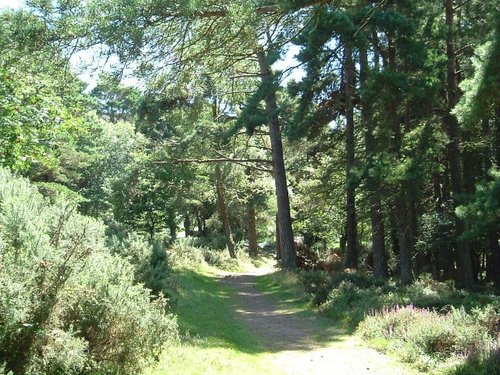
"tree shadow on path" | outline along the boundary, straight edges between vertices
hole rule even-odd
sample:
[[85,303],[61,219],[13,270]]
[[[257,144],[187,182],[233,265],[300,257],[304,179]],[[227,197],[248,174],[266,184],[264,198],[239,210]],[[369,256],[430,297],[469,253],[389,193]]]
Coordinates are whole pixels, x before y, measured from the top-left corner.
[[271,296],[262,293],[256,286],[257,280],[255,275],[244,274],[227,276],[218,280],[235,289],[237,293],[233,303],[236,311],[254,334],[259,338],[260,342],[272,351],[309,350],[318,347],[322,347],[336,341],[342,341],[347,332],[337,327],[323,323],[321,318],[310,312],[304,312],[297,308],[287,306]]

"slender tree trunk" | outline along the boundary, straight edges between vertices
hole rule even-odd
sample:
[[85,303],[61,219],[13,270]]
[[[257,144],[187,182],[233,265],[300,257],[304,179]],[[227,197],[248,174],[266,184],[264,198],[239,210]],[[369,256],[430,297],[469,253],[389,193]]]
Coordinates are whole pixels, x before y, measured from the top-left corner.
[[376,277],[388,278],[387,259],[385,245],[385,231],[382,207],[379,196],[371,197],[370,204],[370,217],[371,223],[372,243],[373,265],[373,275]]
[[400,247],[397,228],[397,221],[395,213],[395,209],[389,209],[388,215],[389,223],[389,236],[391,248],[392,252],[396,258],[399,258],[400,251]]
[[150,209],[147,213],[147,221],[146,219],[147,225],[147,230],[149,234],[149,235],[151,242],[154,238],[156,230],[156,224],[154,218],[154,213]]
[[440,280],[448,280],[453,278],[455,257],[453,252],[452,245],[448,239],[443,234],[449,232],[449,225],[445,219],[445,205],[449,200],[448,190],[445,184],[445,180],[444,175],[440,173],[435,175],[433,178],[435,208],[440,218],[440,226],[437,230],[438,237],[437,246],[437,258],[438,262],[434,265],[435,269],[434,272],[437,277],[436,278]]
[[273,166],[277,200],[281,241],[282,245],[282,266],[287,269],[296,269],[296,251],[295,251],[293,234],[289,200],[285,167],[284,161],[280,127],[277,109],[277,102],[272,73],[264,51],[260,50],[257,54],[259,64],[262,83],[267,86],[267,91],[265,99],[267,116],[267,120],[269,128],[272,152]]
[[489,243],[490,253],[487,259],[487,279],[493,281],[497,287],[500,287],[500,249],[499,236],[498,232],[492,234],[488,237]]
[[493,159],[495,164],[497,168],[500,167],[500,104],[496,104],[495,111],[494,129],[492,134],[493,138],[493,144],[495,152],[494,151]]
[[277,260],[281,260],[282,258],[282,243],[280,231],[279,219],[279,215],[277,213],[275,222],[276,230],[276,258]]
[[[445,11],[447,32],[446,39],[447,61],[447,113],[444,118],[444,124],[450,140],[448,147],[448,153],[450,169],[450,174],[453,208],[458,206],[463,184],[462,177],[460,147],[460,130],[457,118],[452,112],[459,98],[458,86],[456,76],[456,58],[454,44],[454,36],[453,27],[454,17],[453,0],[445,0]],[[459,217],[455,216],[455,231],[461,278],[466,289],[474,289],[474,279],[471,255],[469,245],[464,241],[459,238],[465,231],[465,224]]]
[[175,218],[175,215],[172,211],[169,215],[168,220],[168,225],[171,239],[174,240],[177,238],[177,226]]
[[256,228],[256,221],[255,206],[252,198],[249,198],[247,202],[247,206],[248,226],[247,231],[248,235],[249,247],[249,255],[252,257],[257,257],[258,253],[257,235]]
[[184,215],[184,220],[183,225],[184,223],[184,228],[185,236],[188,237],[192,235],[191,222],[190,216],[188,211],[186,211]]
[[198,236],[205,236],[203,223],[202,220],[200,210],[197,206],[196,213],[196,220],[198,231]]
[[[484,172],[482,177],[488,180],[492,179],[488,176],[488,172],[493,166],[498,167],[498,156],[500,152],[499,136],[498,131],[499,120],[498,117],[500,114],[497,110],[495,116],[495,120],[493,123],[494,128],[492,129],[490,125],[490,119],[485,117],[482,121],[482,134],[485,139],[487,139],[488,149],[483,155]],[[500,287],[500,256],[499,231],[493,230],[487,235],[486,242],[486,252],[484,256],[486,260],[486,281],[493,281],[497,287]]]
[[[401,280],[403,284],[410,284],[413,280],[411,256],[412,250],[408,214],[408,181],[403,181],[396,189],[394,196],[393,208],[396,221],[396,227],[399,245],[400,274]],[[387,103],[387,118],[392,134],[393,140],[391,146],[392,151],[396,158],[400,159],[402,138],[401,129],[401,122],[398,115],[398,107],[399,103],[396,102],[397,93],[395,93],[394,98]],[[395,72],[397,70],[396,63],[396,49],[389,40],[388,55],[388,69]]]
[[217,197],[219,213],[220,218],[223,224],[225,237],[226,237],[226,242],[229,252],[231,258],[236,258],[235,245],[232,235],[231,227],[229,218],[227,210],[227,206],[225,200],[225,188],[221,172],[220,167],[221,166],[217,165],[215,175],[216,173],[216,183]]
[[347,215],[346,222],[346,237],[347,243],[345,264],[345,268],[358,269],[357,227],[356,209],[355,192],[355,186],[352,174],[355,161],[354,117],[353,99],[353,95],[355,83],[355,68],[352,56],[352,47],[346,43],[344,50],[344,64],[345,86],[346,124],[346,140],[345,144],[346,150],[346,211]]
[[[374,276],[388,278],[387,260],[385,246],[385,232],[382,207],[379,189],[380,188],[378,179],[371,179],[368,184],[370,191],[370,195],[369,199],[370,205],[371,234],[372,240],[373,268]],[[362,92],[362,112],[363,123],[365,127],[365,146],[367,157],[371,168],[373,156],[377,151],[376,141],[373,132],[374,128],[373,124],[371,103],[366,98],[366,94]],[[360,79],[361,91],[366,90],[366,83],[368,72],[368,60],[366,47],[360,50]]]
[[395,214],[397,222],[396,224],[398,233],[400,268],[400,277],[403,284],[410,284],[413,280],[411,256],[411,241],[409,229],[409,224],[407,212],[408,208],[406,202],[406,198],[403,193],[396,196],[395,207]]

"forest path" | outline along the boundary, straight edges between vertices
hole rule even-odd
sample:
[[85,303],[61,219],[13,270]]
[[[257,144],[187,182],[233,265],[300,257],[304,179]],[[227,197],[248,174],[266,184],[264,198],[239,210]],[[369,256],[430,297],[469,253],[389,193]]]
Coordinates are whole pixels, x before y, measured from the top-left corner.
[[394,360],[374,350],[362,345],[359,338],[348,334],[343,330],[333,326],[331,321],[312,312],[294,308],[291,304],[280,302],[275,298],[260,291],[257,287],[257,277],[274,271],[274,268],[259,269],[243,274],[232,274],[223,276],[220,281],[236,290],[233,303],[238,314],[263,345],[270,350],[273,362],[287,374],[299,375],[328,374],[348,375],[361,374],[400,375],[413,373],[408,370],[404,369]]

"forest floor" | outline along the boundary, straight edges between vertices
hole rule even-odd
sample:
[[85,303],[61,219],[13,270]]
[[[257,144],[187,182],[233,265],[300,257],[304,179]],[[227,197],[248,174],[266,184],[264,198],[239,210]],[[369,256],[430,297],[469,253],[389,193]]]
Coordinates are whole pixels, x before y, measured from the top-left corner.
[[289,291],[274,282],[272,274],[276,271],[269,261],[264,267],[258,268],[251,266],[243,273],[227,272],[208,267],[195,270],[189,269],[179,270],[178,277],[180,293],[176,311],[181,337],[180,343],[165,348],[156,365],[145,370],[145,374],[160,375],[219,375],[284,375],[288,374],[299,375],[329,374],[348,375],[366,374],[383,375],[406,375],[415,373],[389,357],[365,346],[358,337],[349,334],[330,319],[312,310],[305,300],[300,298],[294,291]]
[[265,267],[241,274],[232,274],[226,275],[219,280],[235,289],[237,293],[233,296],[235,300],[236,312],[259,340],[261,344],[270,350],[272,362],[286,374],[302,375],[321,374],[368,374],[399,375],[412,373],[394,360],[378,352],[363,345],[358,337],[349,334],[341,328],[332,325],[332,321],[294,303],[294,299],[280,300],[272,295],[263,285],[263,280],[262,276],[274,272],[273,268]]

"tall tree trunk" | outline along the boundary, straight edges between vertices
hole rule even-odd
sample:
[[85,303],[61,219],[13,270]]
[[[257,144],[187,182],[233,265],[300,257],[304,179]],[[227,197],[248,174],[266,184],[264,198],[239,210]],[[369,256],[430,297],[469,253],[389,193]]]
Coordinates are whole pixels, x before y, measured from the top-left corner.
[[281,242],[282,246],[282,266],[287,269],[295,269],[297,265],[293,234],[289,200],[285,167],[284,161],[280,127],[277,109],[277,102],[272,73],[264,50],[259,50],[257,54],[262,83],[267,86],[267,90],[265,99],[267,116],[267,121],[269,128],[272,153],[274,175],[277,199]]
[[500,246],[499,235],[498,230],[496,233],[492,233],[488,238],[488,242],[490,253],[487,258],[487,280],[493,281],[497,287],[500,287]]
[[[412,250],[408,214],[408,181],[402,181],[396,188],[393,205],[394,215],[396,222],[396,229],[398,234],[399,252],[400,277],[403,284],[409,284],[413,281],[413,277],[411,257]],[[401,126],[401,122],[398,113],[398,103],[395,98],[399,95],[395,93],[394,97],[389,100],[387,104],[387,118],[392,134],[393,140],[391,146],[391,150],[398,160],[401,154],[401,145],[402,141]],[[395,72],[397,71],[396,60],[396,50],[389,39],[388,56],[388,70]]]
[[[454,17],[453,0],[445,0],[445,15],[447,31],[446,40],[447,66],[447,112],[443,120],[450,141],[448,145],[448,154],[450,169],[450,174],[453,208],[458,206],[463,184],[462,177],[460,147],[460,130],[457,118],[452,112],[459,99],[458,85],[456,77],[456,59],[454,43],[454,33],[453,28]],[[464,284],[467,289],[473,289],[474,285],[474,279],[471,255],[469,245],[464,241],[459,238],[465,231],[465,224],[459,217],[455,216],[455,231],[461,278]]]
[[411,245],[411,241],[409,229],[409,224],[407,212],[408,206],[406,203],[406,198],[405,194],[397,194],[395,202],[395,211],[397,231],[398,233],[400,269],[400,277],[403,284],[409,284],[413,281],[413,277],[411,257],[412,250]]
[[[382,207],[379,189],[380,189],[380,184],[378,179],[370,179],[369,183],[367,183],[370,193],[369,201],[370,205],[371,234],[372,240],[373,268],[374,276],[388,278],[387,260],[385,246],[385,232]],[[377,150],[377,144],[373,133],[374,127],[372,116],[373,110],[370,102],[363,91],[366,89],[366,82],[369,68],[368,63],[367,50],[364,48],[360,50],[360,84],[362,92],[362,120],[365,127],[365,147],[368,160],[371,168],[373,158]]]
[[171,211],[168,216],[168,225],[171,239],[174,240],[177,238],[177,226],[175,218],[175,213]]
[[183,223],[184,227],[185,236],[188,237],[192,235],[191,222],[189,211],[186,211],[184,215],[184,219]]
[[358,269],[357,223],[356,212],[355,190],[355,186],[352,175],[355,161],[354,115],[353,100],[353,95],[355,83],[355,68],[352,53],[352,48],[347,42],[344,48],[345,97],[346,123],[346,139],[345,143],[346,151],[346,215],[346,234],[347,246],[346,251],[345,268]]
[[199,207],[197,207],[196,210],[196,220],[198,231],[198,236],[202,236],[203,237],[205,236],[203,223],[202,220],[201,213]]
[[276,229],[276,258],[277,260],[281,260],[282,258],[282,243],[280,231],[279,219],[279,215],[277,213],[276,215],[275,223]]
[[248,225],[247,229],[249,245],[249,255],[252,257],[257,257],[258,253],[257,237],[256,226],[256,221],[255,206],[252,198],[249,198],[247,202],[247,215],[248,219],[247,223]]
[[495,109],[494,129],[492,134],[493,140],[493,147],[495,151],[493,157],[494,162],[497,168],[499,168],[500,166],[500,104],[497,103]]
[[219,215],[221,220],[223,224],[224,232],[226,238],[226,242],[229,252],[231,258],[236,258],[235,245],[232,235],[231,227],[229,218],[227,210],[227,206],[225,200],[225,188],[219,164],[215,167],[216,180],[216,184],[217,196]]
[[437,244],[437,258],[438,262],[434,265],[435,269],[434,272],[438,280],[448,280],[453,278],[454,270],[455,255],[453,252],[452,245],[448,239],[442,234],[449,232],[449,225],[447,220],[445,220],[446,215],[445,206],[449,200],[448,189],[445,185],[445,176],[441,173],[434,175],[433,179],[434,193],[435,209],[440,218],[440,226],[437,230],[438,239]]

